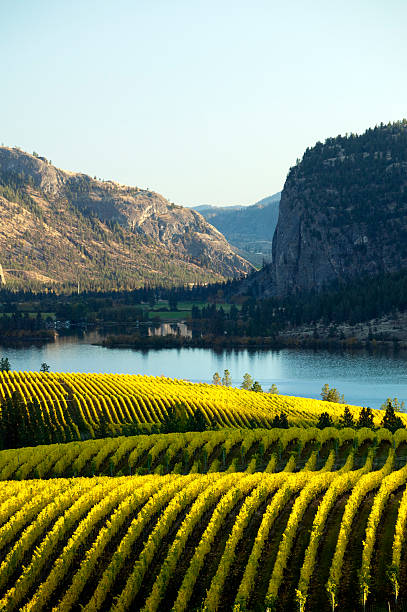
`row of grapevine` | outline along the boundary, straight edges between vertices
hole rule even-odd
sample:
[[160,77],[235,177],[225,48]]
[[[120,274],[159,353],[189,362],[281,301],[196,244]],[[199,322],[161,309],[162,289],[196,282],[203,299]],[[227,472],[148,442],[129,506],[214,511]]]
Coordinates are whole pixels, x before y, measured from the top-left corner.
[[[259,393],[232,388],[167,378],[135,375],[68,373],[11,372],[0,372],[0,401],[3,418],[11,401],[12,414],[19,414],[21,439],[31,439],[35,432],[41,442],[64,442],[89,438],[121,435],[139,428],[157,427],[166,419],[169,410],[181,406],[187,415],[201,414],[211,428],[270,428],[274,417],[282,412],[286,414],[291,424],[306,427],[315,425],[322,412],[328,412],[335,423],[343,413],[343,405],[311,399]],[[382,419],[382,412],[373,410],[375,424],[379,425]],[[355,418],[359,417],[360,407],[350,406]],[[400,414],[403,422],[407,424],[407,415]]]
[[393,435],[386,429],[374,431],[367,429],[360,430],[328,428],[321,430],[314,428],[290,428],[286,430],[277,429],[265,430],[229,430],[132,436],[12,449],[0,451],[0,480],[73,476],[116,475],[180,473],[185,474],[190,472],[205,473],[228,471],[266,472],[307,470],[312,471],[328,471],[357,469],[363,466],[371,450],[376,470],[383,465],[391,448],[396,453],[397,467],[401,467],[407,460],[407,430],[400,430]]
[[[310,580],[314,570],[318,549],[323,532],[330,513],[337,499],[346,492],[360,486],[359,479],[370,471],[370,467],[367,461],[365,466],[359,470],[351,472],[344,472],[342,476],[333,479],[319,506],[313,523],[309,542],[301,569],[299,584],[296,593],[300,611],[303,611],[306,603]],[[393,468],[394,458],[394,450],[392,448],[385,464],[378,474],[373,476],[370,480],[370,487],[374,479],[386,477]],[[331,580],[327,588],[331,596],[333,608],[335,606],[335,593],[337,589]],[[393,473],[398,476],[400,485],[405,481],[407,468],[402,469]],[[387,478],[383,478],[382,485],[387,482]],[[352,501],[348,507],[353,509]],[[343,518],[343,525],[350,525],[346,523]]]
[[[388,587],[400,601],[407,599],[407,584],[399,578],[407,569],[403,546],[407,512],[407,467],[395,471],[393,448],[382,470],[368,473],[369,465],[349,473],[303,471],[297,474],[234,473],[220,474],[81,478],[44,481],[0,482],[0,608],[7,610],[42,611],[51,609],[66,612],[80,606],[88,612],[109,609],[125,611],[136,609],[146,611],[204,609],[210,612],[221,609],[248,610],[275,606],[288,610],[307,610],[319,553],[336,520],[338,537],[329,560],[330,572],[320,604],[321,610],[341,608],[341,597],[350,597],[356,612],[371,599],[387,605],[388,594],[378,591],[373,576],[372,556],[392,544],[392,563],[389,567]],[[349,543],[354,527],[354,519],[366,494],[373,496],[364,531],[362,557],[356,557],[355,581],[348,587],[341,581],[344,556],[354,553]],[[281,588],[293,575],[286,572],[295,549],[301,573],[292,586],[296,595],[283,608],[279,601]],[[377,529],[388,511],[399,516],[391,534]],[[300,531],[307,535],[303,552],[299,553],[297,538]],[[334,512],[344,495],[346,500],[342,514]],[[317,511],[309,513],[308,508],[317,502]]]

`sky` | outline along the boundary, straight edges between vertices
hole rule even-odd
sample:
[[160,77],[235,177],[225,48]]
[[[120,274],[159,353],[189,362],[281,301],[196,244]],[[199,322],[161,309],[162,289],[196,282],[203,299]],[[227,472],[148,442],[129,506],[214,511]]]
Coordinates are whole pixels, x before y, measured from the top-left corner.
[[407,0],[399,0],[157,0],[0,0],[0,144],[38,152],[59,167],[157,191],[175,203],[187,206],[202,204],[222,205],[251,204],[282,189],[288,170],[310,145],[341,133],[360,132],[379,123],[398,120],[407,116]]

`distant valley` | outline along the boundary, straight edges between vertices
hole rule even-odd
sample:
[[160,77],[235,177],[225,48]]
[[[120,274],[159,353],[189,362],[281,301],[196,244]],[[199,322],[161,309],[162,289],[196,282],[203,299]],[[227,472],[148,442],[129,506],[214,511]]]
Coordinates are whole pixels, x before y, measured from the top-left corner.
[[261,267],[264,260],[271,261],[272,253],[272,242],[275,229],[277,224],[279,211],[279,204],[281,197],[281,191],[271,196],[265,198],[250,206],[217,206],[203,205],[194,207],[206,220],[219,230],[234,247],[240,255],[257,267]]

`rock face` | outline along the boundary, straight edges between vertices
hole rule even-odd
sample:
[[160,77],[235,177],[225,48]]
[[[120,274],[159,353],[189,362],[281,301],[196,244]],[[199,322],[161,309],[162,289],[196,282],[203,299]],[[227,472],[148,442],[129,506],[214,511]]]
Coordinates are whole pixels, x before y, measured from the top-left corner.
[[[21,239],[25,228],[24,256],[32,259],[38,272],[49,274],[52,263],[47,255],[51,250],[56,257],[58,250],[49,245],[43,250],[42,257],[36,257],[37,250],[41,251],[41,236],[34,233],[39,224],[45,224],[42,234],[44,242],[52,242],[52,236],[71,247],[76,244],[82,257],[87,252],[93,252],[93,259],[104,259],[104,267],[113,269],[118,255],[112,245],[116,242],[126,246],[126,255],[120,246],[122,265],[137,268],[137,284],[147,280],[159,284],[180,281],[183,275],[181,269],[174,275],[174,265],[184,268],[185,283],[234,277],[249,272],[252,268],[250,264],[234,252],[222,234],[212,226],[196,211],[171,204],[162,196],[153,192],[108,181],[100,181],[83,174],[63,171],[50,164],[46,159],[14,149],[0,147],[0,245],[4,267],[9,268],[13,256],[18,266],[27,261],[19,257],[19,249],[10,250],[10,243],[18,233]],[[68,266],[66,278],[70,277],[69,255],[64,263]],[[143,278],[143,265],[149,273]],[[40,240],[40,244],[32,244],[34,239]],[[73,263],[77,258],[71,252]],[[136,245],[133,253],[131,244]]]
[[360,136],[353,135],[328,139],[324,144],[320,143],[305,152],[302,161],[290,170],[282,194],[277,225],[273,241],[273,263],[254,277],[260,294],[281,296],[314,289],[318,290],[336,279],[348,279],[366,274],[375,275],[384,272],[392,272],[407,267],[407,120],[382,126],[369,130]]

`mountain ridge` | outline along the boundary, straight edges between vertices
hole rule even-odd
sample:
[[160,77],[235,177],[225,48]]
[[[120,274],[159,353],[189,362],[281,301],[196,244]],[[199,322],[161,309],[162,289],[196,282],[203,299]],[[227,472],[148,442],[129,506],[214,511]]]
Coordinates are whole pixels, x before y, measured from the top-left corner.
[[407,246],[405,239],[407,228],[407,119],[397,122],[370,128],[360,135],[337,136],[306,150],[301,160],[289,171],[282,194],[279,210],[279,216],[273,240],[272,263],[252,277],[244,286],[257,285],[256,295],[282,297],[298,293],[322,289],[336,279],[347,280],[368,275],[373,276],[384,273],[391,273],[407,267]]
[[[34,272],[55,282],[72,283],[79,275],[85,283],[93,279],[103,287],[127,288],[145,283],[161,284],[209,282],[246,274],[251,268],[250,264],[234,252],[222,234],[212,226],[197,212],[171,203],[155,192],[110,181],[100,181],[85,174],[66,171],[55,167],[43,157],[29,154],[14,148],[0,147],[0,244],[4,269],[32,268]],[[58,254],[58,246],[65,252],[65,258]],[[16,277],[15,284],[21,284]]]

